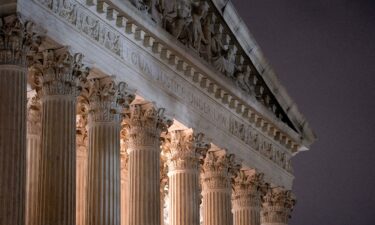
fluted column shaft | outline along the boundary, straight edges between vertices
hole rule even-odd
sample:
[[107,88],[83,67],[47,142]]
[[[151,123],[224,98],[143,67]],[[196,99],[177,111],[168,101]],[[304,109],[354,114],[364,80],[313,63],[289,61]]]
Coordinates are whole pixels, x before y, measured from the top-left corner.
[[[77,148],[77,172],[76,170],[77,178],[76,188],[77,192],[76,207],[77,208],[76,215],[76,225],[85,225],[86,204],[87,192],[87,187],[88,165],[88,156],[87,149],[81,149]],[[80,148],[85,148],[82,146],[80,146]]]
[[289,191],[284,190],[281,188],[274,188],[270,189],[264,198],[263,206],[261,212],[261,225],[287,225],[290,217],[291,217],[291,213],[296,202],[294,195]]
[[[203,202],[204,210],[203,214],[204,216],[203,225],[229,225],[233,224],[233,218],[231,210],[231,192],[230,188],[221,188],[223,189],[215,188],[203,188]],[[223,182],[221,178],[217,178],[211,177],[211,182]]]
[[27,111],[27,164],[26,187],[26,225],[37,225],[38,223],[39,204],[38,201],[39,195],[39,191],[38,184],[39,186],[41,151],[41,110],[40,101],[38,97],[34,95],[28,98]]
[[92,122],[89,120],[89,152],[88,197],[88,217],[87,224],[92,225],[120,225],[120,157],[119,159],[120,130],[119,121],[103,123],[101,122]]
[[76,125],[76,134],[77,156],[76,184],[76,225],[85,225],[86,221],[86,210],[87,188],[88,163],[88,157],[87,128],[86,130],[87,122],[87,114],[86,101],[82,100],[82,98],[78,98],[77,110]]
[[[159,172],[160,160],[160,148],[157,144],[153,146],[142,146],[138,145],[135,149],[129,149],[129,204],[128,202],[129,211],[128,224],[141,225],[156,225],[160,224],[160,176]],[[155,133],[155,142],[159,142],[158,138],[159,134]],[[138,129],[140,135],[145,132]]]
[[233,209],[234,225],[260,225],[260,210],[261,208],[259,204],[260,204],[260,200],[257,199],[257,197],[244,194],[244,195],[237,196],[237,200],[233,200]]
[[0,206],[0,224],[23,224],[25,217],[24,213],[25,203],[25,183],[26,161],[26,74],[25,76],[26,69],[22,67],[14,65],[0,65],[0,101],[1,105],[0,112]]
[[120,167],[120,128],[122,116],[123,104],[127,103],[123,87],[125,83],[116,84],[110,77],[92,79],[88,83],[87,96],[89,108],[88,131],[88,149],[89,154],[88,165],[88,182],[87,205],[87,214],[86,225],[120,225],[120,190],[121,186]]
[[127,161],[128,161],[127,157],[126,152],[122,152],[121,157],[121,207],[120,205],[121,211],[121,225],[125,225],[127,224],[128,212],[128,200],[129,196],[128,185],[128,176]]
[[174,225],[180,224],[185,225],[191,224],[192,225],[199,225],[199,199],[200,195],[199,184],[199,171],[190,170],[190,171],[184,170],[186,171],[173,171],[169,173],[170,191],[170,199],[169,224]]
[[203,168],[204,172],[202,176],[203,186],[204,225],[229,225],[233,224],[233,220],[231,198],[231,168],[234,167],[233,155],[218,155],[214,152],[208,152],[207,156],[204,163]]
[[128,204],[129,210],[128,225],[160,225],[160,171],[160,135],[163,125],[161,122],[162,111],[158,111],[153,107],[151,103],[143,103],[134,103],[130,108],[130,112],[128,116],[128,129],[129,143],[128,147],[129,161],[129,195]]
[[43,96],[42,101],[42,155],[41,159],[43,175],[42,176],[42,187],[41,192],[42,198],[41,213],[42,224],[57,224],[70,225],[75,224],[75,214],[76,164],[75,114],[76,112],[75,98],[72,96]]
[[123,179],[121,179],[121,225],[125,225],[127,224],[128,212],[128,200],[129,196],[128,191],[128,179],[127,177]]
[[0,35],[0,126],[0,224],[12,225],[25,224],[25,195],[26,173],[26,72],[27,70],[25,60],[30,36],[28,36],[24,25],[16,14],[1,18]]
[[202,145],[200,135],[194,136],[192,129],[187,129],[185,130],[171,130],[170,132],[171,138],[169,147],[166,147],[165,151],[168,158],[168,166],[169,170],[168,174],[169,180],[169,225],[200,225],[200,166],[199,161],[204,151],[207,151],[207,146]]
[[248,171],[239,171],[238,176],[234,179],[233,188],[232,198],[234,221],[234,225],[260,225],[260,212],[262,205],[262,198],[266,191],[267,185],[263,181],[263,174],[259,174],[252,170]]
[[66,47],[55,49],[47,49],[37,54],[33,61],[29,75],[31,84],[41,96],[42,112],[41,158],[40,159],[40,201],[40,224],[48,224],[71,225],[76,224],[76,100],[77,90],[76,83],[81,74],[79,70],[81,57],[76,58],[72,56]]

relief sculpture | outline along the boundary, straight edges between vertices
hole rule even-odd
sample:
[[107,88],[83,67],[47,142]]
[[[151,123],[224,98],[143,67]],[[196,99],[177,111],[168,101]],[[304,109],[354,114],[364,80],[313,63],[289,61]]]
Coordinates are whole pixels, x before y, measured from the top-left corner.
[[[150,15],[150,18],[157,24],[166,30],[183,44],[209,63],[218,71],[223,74],[232,81],[240,89],[250,95],[255,96],[254,90],[260,86],[264,89],[264,85],[259,78],[257,83],[250,82],[250,75],[249,66],[251,62],[243,58],[243,53],[239,53],[238,48],[238,44],[230,34],[224,23],[216,15],[211,2],[206,0],[129,0],[137,9]],[[261,93],[255,97],[258,101],[271,111],[275,105],[273,101],[264,102],[265,94]],[[284,117],[280,114],[274,113],[282,121]],[[253,75],[259,77],[253,70]]]

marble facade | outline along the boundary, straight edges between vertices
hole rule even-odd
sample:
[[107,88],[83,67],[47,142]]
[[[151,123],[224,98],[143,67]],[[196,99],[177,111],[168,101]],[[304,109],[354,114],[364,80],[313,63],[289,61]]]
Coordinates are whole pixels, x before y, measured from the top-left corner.
[[287,225],[296,201],[291,191],[293,183],[292,157],[301,151],[308,150],[315,139],[315,135],[266,62],[258,46],[229,1],[214,0],[7,0],[1,5],[0,43],[0,126],[0,206],[0,224],[35,225],[45,224],[80,225]]

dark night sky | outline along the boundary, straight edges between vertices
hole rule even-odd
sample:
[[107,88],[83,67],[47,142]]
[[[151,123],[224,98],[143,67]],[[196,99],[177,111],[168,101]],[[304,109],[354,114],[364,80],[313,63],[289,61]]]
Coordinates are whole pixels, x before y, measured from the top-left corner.
[[276,72],[279,78],[310,123],[319,139],[312,147],[310,151],[301,153],[295,157],[293,163],[295,174],[294,192],[297,196],[298,200],[290,225],[375,225],[375,106],[375,0],[315,0],[311,1],[299,0],[232,0],[244,20]]

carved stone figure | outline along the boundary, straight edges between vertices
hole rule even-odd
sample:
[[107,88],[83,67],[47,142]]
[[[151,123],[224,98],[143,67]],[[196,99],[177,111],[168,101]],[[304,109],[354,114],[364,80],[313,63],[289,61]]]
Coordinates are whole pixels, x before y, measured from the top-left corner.
[[62,3],[59,15],[67,19],[70,23],[75,24],[77,19],[77,17],[76,4],[74,4],[69,0],[63,0]]
[[236,85],[244,91],[251,94],[252,92],[249,82],[249,73],[245,73],[240,71],[236,74]]
[[205,42],[203,43],[204,45],[202,50],[201,48],[199,53],[200,53],[202,57],[206,58],[207,61],[210,62],[212,61],[212,36],[213,18],[213,14],[207,16],[203,19],[202,28],[203,35]]
[[202,42],[207,43],[207,41],[204,35],[202,28],[202,22],[207,15],[207,14],[209,7],[208,3],[205,1],[200,1],[202,2],[192,4],[192,14],[191,12],[192,18],[192,22],[190,25],[190,30],[189,35],[190,33],[189,41],[192,46],[198,51],[196,52],[200,52],[201,41]]
[[94,39],[98,41],[99,39],[100,28],[99,21],[91,18],[87,15],[82,15],[82,31]]
[[188,29],[189,25],[192,21],[191,13],[192,5],[191,1],[189,0],[176,0],[175,6],[173,11],[172,12],[167,14],[167,18],[169,22],[169,27],[167,24],[167,30],[175,37],[179,39],[185,39],[188,35]]
[[139,10],[143,12],[148,13],[151,8],[151,3],[154,1],[148,0],[149,1],[141,0],[130,0],[133,5]]

